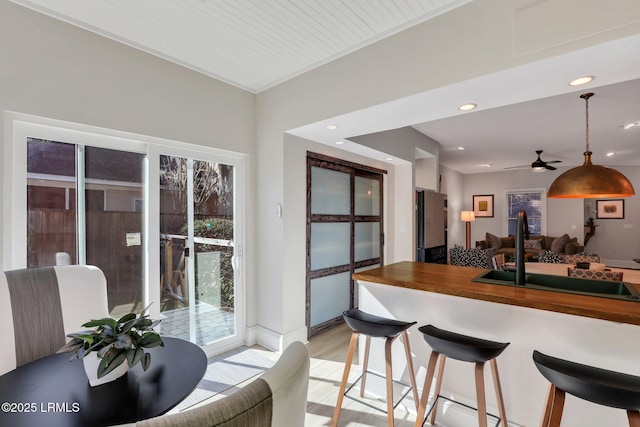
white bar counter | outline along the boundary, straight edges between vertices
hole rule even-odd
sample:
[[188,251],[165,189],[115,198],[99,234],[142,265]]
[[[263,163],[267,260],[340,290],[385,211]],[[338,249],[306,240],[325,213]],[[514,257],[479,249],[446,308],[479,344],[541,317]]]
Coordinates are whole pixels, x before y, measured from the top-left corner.
[[[418,321],[417,325],[408,330],[419,387],[423,384],[430,349],[416,328],[428,324],[456,332],[487,339],[512,343],[498,359],[509,425],[533,427],[539,425],[543,412],[549,384],[536,368],[532,360],[533,349],[550,355],[603,368],[640,376],[640,308],[640,302],[635,302],[473,282],[469,280],[485,270],[480,269],[421,263],[403,262],[355,274],[359,287],[359,308],[370,313],[406,321]],[[610,426],[628,426],[625,410],[599,406],[568,395],[565,404],[562,427]],[[444,396],[475,406],[475,390],[472,364],[448,360],[442,388]],[[394,377],[407,379],[402,346],[394,347]],[[487,367],[485,377],[488,411],[497,415],[492,379]],[[372,345],[370,366],[379,372],[384,372],[383,347]],[[446,427],[465,427],[469,424],[453,424]]]

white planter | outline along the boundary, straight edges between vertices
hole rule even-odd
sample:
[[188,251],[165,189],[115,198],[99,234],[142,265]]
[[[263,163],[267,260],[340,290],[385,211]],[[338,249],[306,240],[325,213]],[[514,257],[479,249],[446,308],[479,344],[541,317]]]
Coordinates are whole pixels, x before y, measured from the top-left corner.
[[91,352],[82,359],[84,366],[85,372],[92,387],[113,381],[127,373],[128,369],[128,363],[125,361],[108,374],[100,378],[97,378],[97,370],[101,359],[98,358],[96,352]]

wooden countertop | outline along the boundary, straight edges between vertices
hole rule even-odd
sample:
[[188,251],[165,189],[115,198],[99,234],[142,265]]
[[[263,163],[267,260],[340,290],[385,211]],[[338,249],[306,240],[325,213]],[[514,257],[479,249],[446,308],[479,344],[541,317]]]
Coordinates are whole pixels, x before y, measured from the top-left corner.
[[520,287],[471,282],[471,279],[482,273],[483,269],[416,262],[401,262],[354,274],[353,278],[358,280],[423,291],[506,304],[600,319],[629,324],[640,325],[640,302],[636,302],[542,290],[529,289]]

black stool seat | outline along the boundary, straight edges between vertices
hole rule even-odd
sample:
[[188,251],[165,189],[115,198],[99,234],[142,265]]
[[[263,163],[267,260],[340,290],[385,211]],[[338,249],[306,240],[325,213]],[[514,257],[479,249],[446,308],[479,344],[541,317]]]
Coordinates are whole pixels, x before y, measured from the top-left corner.
[[543,376],[560,390],[585,400],[605,406],[629,410],[640,410],[640,377],[581,364],[546,355],[534,349],[533,358],[536,366]]
[[[332,422],[332,427],[337,427],[344,396],[387,414],[387,427],[394,427],[394,410],[411,391],[416,405],[419,398],[416,385],[408,334],[407,330],[418,322],[404,322],[367,313],[357,309],[352,309],[342,312],[345,323],[353,330],[348,351],[338,397]],[[367,374],[372,374],[379,377],[385,378],[386,390],[386,411],[363,400],[365,392]],[[401,336],[404,344],[409,379],[411,384],[405,384],[393,378],[392,365],[392,343]],[[385,338],[385,376],[369,370],[368,366],[371,338]],[[351,366],[360,334],[366,337],[362,373],[347,390],[347,386]],[[403,385],[405,391],[394,405],[394,392],[393,387],[394,383]],[[349,395],[349,391],[359,382],[360,384],[360,399]]]
[[[500,383],[496,358],[508,347],[510,343],[497,342],[461,334],[441,329],[431,325],[425,325],[418,328],[426,342],[432,349],[428,364],[423,391],[418,409],[416,426],[421,425],[428,420],[429,424],[435,425],[438,401],[441,398],[468,408],[478,410],[478,427],[487,427],[487,415],[497,419],[495,426],[508,424],[502,390]],[[447,358],[475,364],[475,381],[477,408],[453,400],[441,394],[445,363]],[[486,362],[490,364],[500,417],[487,413],[484,380],[484,366]],[[434,378],[436,366],[439,360],[439,370],[434,392],[435,398],[425,418],[425,413],[432,382]]]
[[475,363],[485,362],[495,358],[503,352],[510,343],[504,343],[487,340],[456,333],[440,329],[432,325],[420,326],[419,331],[423,333],[425,340],[434,351],[453,359]]
[[343,312],[343,317],[347,325],[354,331],[372,337],[393,337],[397,336],[418,322],[407,322],[390,319],[364,312],[358,309],[352,309]]

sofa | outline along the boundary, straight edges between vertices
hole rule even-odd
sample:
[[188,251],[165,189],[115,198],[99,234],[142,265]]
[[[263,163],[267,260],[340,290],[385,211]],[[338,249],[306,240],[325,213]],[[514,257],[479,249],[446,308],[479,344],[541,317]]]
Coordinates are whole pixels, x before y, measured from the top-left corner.
[[[570,237],[567,233],[562,236],[556,237],[540,235],[541,236],[532,236],[524,241],[525,253],[537,258],[540,253],[545,252],[551,252],[561,256],[568,255],[572,255],[583,252],[584,247],[578,244],[576,237]],[[515,257],[515,235],[504,237],[499,237],[486,232],[485,240],[476,242],[476,247],[480,247],[484,249],[494,249],[497,254],[505,254],[505,258]]]

